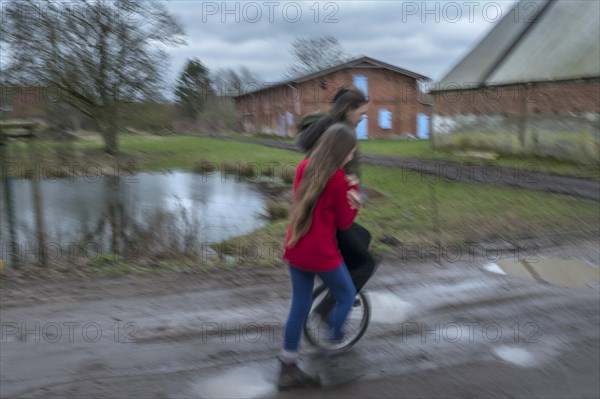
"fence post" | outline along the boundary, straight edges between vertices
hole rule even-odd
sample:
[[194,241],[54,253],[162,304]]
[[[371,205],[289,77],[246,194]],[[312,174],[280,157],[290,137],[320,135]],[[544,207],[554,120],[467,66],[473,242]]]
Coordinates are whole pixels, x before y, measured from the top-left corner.
[[32,191],[34,206],[34,216],[35,220],[37,241],[39,246],[39,265],[44,267],[47,266],[47,255],[45,250],[46,246],[45,229],[45,225],[43,215],[41,192],[41,167],[39,168],[40,176],[35,176],[35,171],[37,170],[36,165],[39,161],[37,145],[35,133],[33,127],[29,127],[29,131],[32,136],[30,139],[29,146],[31,157],[34,163],[34,175],[32,181]]
[[[2,183],[4,195],[5,206],[7,215],[10,245],[10,263],[13,269],[18,269],[20,266],[19,258],[13,247],[17,241],[17,235],[15,229],[15,221],[14,204],[12,192],[12,177],[8,175],[6,158],[8,143],[4,133],[4,129],[0,125],[0,162],[3,162],[0,166],[2,177]],[[7,248],[6,245],[2,250]]]

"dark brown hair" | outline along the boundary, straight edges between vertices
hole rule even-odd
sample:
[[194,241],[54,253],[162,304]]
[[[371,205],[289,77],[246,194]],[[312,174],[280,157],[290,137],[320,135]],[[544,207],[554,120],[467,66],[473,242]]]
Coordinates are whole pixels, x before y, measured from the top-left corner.
[[353,87],[350,88],[343,86],[337,92],[333,99],[334,103],[329,113],[332,117],[334,121],[338,122],[345,121],[346,119],[347,112],[358,108],[368,102],[367,99],[361,91]]

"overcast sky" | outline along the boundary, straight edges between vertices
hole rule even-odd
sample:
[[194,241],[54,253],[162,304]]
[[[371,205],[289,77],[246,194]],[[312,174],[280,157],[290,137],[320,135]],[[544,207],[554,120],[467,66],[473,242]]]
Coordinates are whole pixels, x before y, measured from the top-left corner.
[[168,79],[173,82],[181,71],[187,58],[199,58],[212,71],[221,68],[238,68],[244,65],[265,82],[280,81],[291,60],[290,44],[295,37],[311,37],[331,35],[338,39],[348,53],[353,56],[365,55],[393,65],[419,73],[438,81],[454,65],[515,5],[516,1],[397,1],[393,0],[291,1],[216,1],[178,0],[168,2],[168,9],[181,20],[187,35],[187,45],[167,50],[172,57]]

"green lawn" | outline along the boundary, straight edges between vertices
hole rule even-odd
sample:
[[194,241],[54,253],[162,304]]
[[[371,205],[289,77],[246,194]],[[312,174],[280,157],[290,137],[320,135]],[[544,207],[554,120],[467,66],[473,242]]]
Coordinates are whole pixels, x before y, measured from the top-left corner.
[[[455,242],[511,239],[526,235],[554,234],[564,231],[597,229],[597,221],[600,216],[600,207],[593,201],[586,201],[563,195],[556,195],[513,188],[481,185],[437,180],[432,176],[407,175],[400,176],[397,170],[380,167],[365,167],[363,177],[363,183],[386,194],[384,199],[367,204],[359,219],[378,236],[391,236],[401,241],[433,242],[438,239],[442,242]],[[437,224],[434,216],[436,207],[438,216]],[[439,225],[439,236],[435,229]]]
[[[511,188],[433,180],[431,175],[426,182],[418,175],[403,175],[401,170],[364,165],[361,183],[381,194],[370,198],[361,211],[357,221],[368,227],[373,233],[375,250],[382,252],[394,249],[379,240],[383,238],[393,238],[404,243],[431,242],[461,243],[467,241],[479,241],[509,239],[525,235],[553,234],[568,231],[596,230],[600,212],[597,202],[578,199],[563,195],[556,195]],[[157,137],[121,136],[120,141],[122,153],[121,162],[135,160],[138,171],[174,170],[192,170],[201,162],[213,162],[218,168],[224,164],[256,164],[263,170],[273,168],[278,175],[289,166],[296,166],[303,154],[251,144],[185,136],[167,136]],[[71,153],[73,162],[94,159],[107,160],[100,142],[79,142],[64,149],[64,145],[53,143],[40,143],[45,161],[57,161],[56,153],[66,157]],[[427,142],[371,141],[361,143],[362,152],[404,156],[442,156],[427,149]],[[232,239],[229,243],[270,243],[282,241],[287,222],[281,219],[247,236]],[[28,153],[20,146],[11,145],[8,151],[14,161],[23,161]],[[438,220],[433,217],[437,206]]]
[[[379,240],[392,238],[406,245],[437,242],[462,245],[466,242],[511,240],[520,237],[562,233],[566,231],[598,230],[597,221],[600,217],[600,209],[597,203],[567,196],[541,193],[524,190],[463,183],[449,183],[435,180],[423,181],[420,176],[410,175],[403,177],[398,170],[383,167],[365,166],[363,170],[362,182],[367,186],[380,192],[384,196],[369,199],[356,219],[373,233],[373,249],[378,252],[394,251],[398,249]],[[248,235],[230,240],[230,245],[247,245],[251,243],[266,243],[281,242],[287,225],[286,221],[279,221]],[[437,223],[434,217],[436,206],[438,214]]]
[[434,151],[431,147],[430,140],[409,141],[399,140],[376,139],[378,140],[369,140],[360,142],[360,151],[367,154],[401,157],[412,157],[428,159],[443,159],[452,161],[485,164],[491,163],[497,165],[554,174],[582,177],[600,180],[600,168],[596,165],[585,165],[559,161],[550,159],[509,156],[502,156],[494,160],[487,160],[470,157],[458,156],[454,155],[449,151]]
[[[454,155],[451,150],[433,150],[429,140],[410,141],[394,139],[372,139],[359,142],[360,150],[366,154],[399,157],[406,157],[447,160],[464,163],[492,164],[500,166],[529,170],[533,172],[540,172],[554,174],[588,178],[593,180],[600,181],[600,165],[585,165],[545,158],[525,157],[502,155],[495,160],[483,159],[472,157]],[[263,135],[251,135],[252,138],[274,140],[293,143],[294,138],[261,134]]]
[[[133,160],[138,171],[193,170],[203,163],[213,163],[218,168],[224,165],[230,166],[238,163],[241,168],[260,166],[264,171],[273,170],[276,174],[288,169],[288,165],[294,166],[304,158],[301,154],[289,151],[276,150],[258,145],[187,136],[143,136],[123,135],[119,138],[120,154],[119,161],[124,167]],[[67,163],[84,165],[87,161],[100,164],[113,165],[115,160],[103,152],[103,144],[99,141],[85,141],[81,140],[71,144],[43,141],[37,142],[39,162],[56,164]],[[9,161],[31,163],[30,151],[24,143],[11,143],[7,152]]]
[[288,164],[297,164],[302,158],[301,154],[288,151],[279,151],[263,146],[237,142],[223,141],[214,139],[183,136],[169,136],[150,141],[132,137],[124,136],[120,142],[122,151],[140,159],[142,163],[142,169],[154,170],[167,169],[182,169],[191,170],[198,161],[214,162],[218,165],[225,163],[238,163],[242,164],[255,163],[267,168],[272,166],[279,169]]

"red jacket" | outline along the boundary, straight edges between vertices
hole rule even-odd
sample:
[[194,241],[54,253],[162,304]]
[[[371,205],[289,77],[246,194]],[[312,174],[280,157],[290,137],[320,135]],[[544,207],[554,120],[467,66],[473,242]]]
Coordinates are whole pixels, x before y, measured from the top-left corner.
[[[346,193],[352,188],[347,183],[343,169],[338,169],[329,180],[317,202],[312,215],[312,223],[307,233],[292,247],[284,246],[283,258],[292,265],[300,269],[308,271],[330,271],[336,269],[343,261],[338,246],[336,235],[338,229],[344,230],[350,227],[358,211],[351,208]],[[298,165],[293,187],[295,204],[297,201],[297,193],[304,171],[309,159],[305,159]],[[291,223],[286,234],[285,244],[287,244],[291,236]]]

